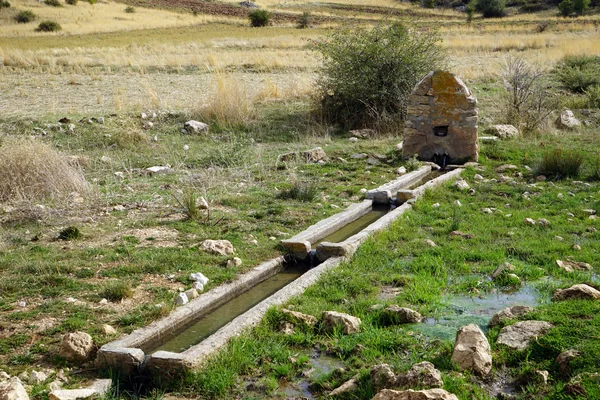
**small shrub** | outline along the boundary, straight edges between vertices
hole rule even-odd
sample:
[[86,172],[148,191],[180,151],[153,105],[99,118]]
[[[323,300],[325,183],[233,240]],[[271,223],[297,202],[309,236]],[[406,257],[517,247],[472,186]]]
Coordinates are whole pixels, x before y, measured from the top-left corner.
[[61,7],[63,6],[60,2],[59,0],[44,0],[44,4],[45,4],[49,6],[56,7]]
[[77,227],[69,226],[60,232],[57,237],[60,241],[61,240],[67,241],[80,239],[82,235]]
[[437,31],[411,29],[399,23],[385,26],[381,25],[371,29],[348,27],[334,30],[328,37],[315,41],[313,48],[321,54],[323,65],[318,73],[317,88],[323,116],[329,122],[339,124],[345,129],[350,129],[370,127],[379,129],[401,121],[406,111],[407,99],[416,84],[430,71],[440,68],[444,60],[444,52],[438,44],[440,38]]
[[506,115],[506,122],[519,128],[523,125],[522,129],[526,133],[538,130],[546,120],[556,105],[556,101],[545,88],[542,81],[543,77],[543,72],[527,63],[522,57],[508,57],[502,77],[507,91],[504,100],[504,104]]
[[186,188],[181,195],[177,195],[173,194],[173,197],[182,210],[188,220],[198,220],[201,215],[200,207],[198,205],[198,199],[196,194],[194,190],[190,188]]
[[78,1],[79,0],[65,0],[66,3],[70,5],[75,5],[73,6],[77,5]]
[[591,1],[592,0],[573,0],[574,10],[577,15],[583,15],[585,11],[589,8]]
[[596,85],[589,88],[585,92],[587,99],[587,107],[592,108],[600,108],[600,85]]
[[69,164],[66,158],[62,156],[51,147],[34,140],[6,140],[0,148],[0,177],[0,201],[9,201],[28,200],[32,201],[50,198],[65,197],[73,192],[83,193],[86,188],[86,182],[80,170]]
[[99,294],[101,297],[113,302],[120,301],[125,298],[131,297],[135,293],[128,282],[117,281],[112,283],[106,284],[103,289]]
[[10,8],[11,6],[11,5],[8,1],[4,0],[3,0],[1,1],[0,2],[0,9],[5,8]]
[[312,202],[316,197],[318,193],[318,189],[316,185],[312,183],[302,182],[298,181],[294,181],[291,188],[286,190],[282,190],[278,195],[279,198],[284,199],[292,199],[301,201],[306,202]]
[[127,6],[124,11],[126,12],[124,13],[135,13],[136,10],[135,9],[133,6]]
[[97,2],[97,0],[88,0],[88,3],[92,5],[96,4]]
[[484,18],[503,17],[506,5],[506,0],[477,0],[476,7],[477,11],[481,12]]
[[297,27],[300,29],[305,29],[310,27],[312,21],[312,17],[310,13],[311,12],[305,11],[299,17],[297,23]]
[[557,78],[565,88],[575,93],[583,93],[589,88],[593,86],[600,85],[600,55],[581,55],[577,56],[567,56],[560,62],[555,71]]
[[271,15],[267,10],[258,9],[250,12],[248,15],[252,27],[263,27],[269,25],[270,21]]
[[61,25],[53,21],[44,21],[39,24],[37,29],[36,30],[36,31],[41,32],[56,32],[61,30],[62,29]]
[[422,7],[431,9],[435,8],[436,4],[436,0],[422,0]]
[[476,2],[477,1],[473,0],[466,6],[466,10],[465,10],[467,17],[467,21],[466,19],[467,24],[470,24],[472,22],[475,10],[476,10]]
[[557,179],[570,178],[578,177],[583,160],[583,155],[577,151],[566,151],[557,148],[546,152],[543,156],[535,171],[537,175],[544,175],[549,178]]
[[15,16],[15,20],[19,23],[27,23],[31,22],[36,19],[36,15],[30,10],[24,10],[20,12]]

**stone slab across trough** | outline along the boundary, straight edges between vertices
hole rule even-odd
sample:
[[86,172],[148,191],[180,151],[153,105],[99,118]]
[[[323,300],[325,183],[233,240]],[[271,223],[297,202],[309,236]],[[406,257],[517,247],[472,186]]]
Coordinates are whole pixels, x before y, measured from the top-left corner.
[[361,217],[371,211],[376,196],[378,202],[387,204],[390,198],[392,193],[404,187],[408,187],[420,181],[431,172],[431,166],[425,166],[381,186],[379,188],[368,191],[365,196],[366,200],[360,203],[355,203],[351,205],[345,210],[330,217],[320,221],[298,234],[289,239],[282,240],[281,243],[292,255],[299,259],[303,259],[307,257],[312,248],[312,244],[336,231]]
[[[411,207],[410,203],[404,203],[379,219],[358,233],[339,243],[323,242],[318,245],[316,249],[316,253],[317,259],[322,260],[332,257],[341,257],[339,256],[349,257],[353,254],[362,242],[375,232],[383,229],[391,224],[391,223]],[[459,168],[449,172],[425,183],[412,191],[402,190],[401,192],[403,197],[416,200],[424,194],[426,190],[434,188],[448,181],[457,177],[462,173],[463,169]]]

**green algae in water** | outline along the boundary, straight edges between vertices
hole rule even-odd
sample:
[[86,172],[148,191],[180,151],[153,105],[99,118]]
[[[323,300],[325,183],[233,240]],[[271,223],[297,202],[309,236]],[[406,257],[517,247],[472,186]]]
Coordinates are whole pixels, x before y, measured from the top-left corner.
[[509,293],[498,291],[484,297],[454,296],[450,296],[447,300],[448,307],[440,311],[440,317],[436,318],[426,318],[423,323],[414,325],[413,329],[428,336],[446,340],[454,340],[457,330],[462,326],[470,324],[475,324],[481,327],[485,332],[487,329],[487,324],[493,315],[504,308],[516,305],[521,305],[534,307],[540,304],[541,300],[535,288],[526,285],[514,292]]
[[153,352],[161,350],[178,353],[182,352],[199,343],[214,333],[232,320],[250,309],[285,286],[292,282],[302,275],[306,270],[306,266],[298,265],[285,268],[277,274],[254,286],[247,291],[234,298],[228,302],[201,317],[193,324],[152,351]]

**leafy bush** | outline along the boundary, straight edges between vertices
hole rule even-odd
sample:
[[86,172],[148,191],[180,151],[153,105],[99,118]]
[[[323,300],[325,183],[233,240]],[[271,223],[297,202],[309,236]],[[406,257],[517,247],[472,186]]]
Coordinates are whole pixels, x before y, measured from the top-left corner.
[[600,55],[582,55],[578,56],[566,56],[557,67],[555,72],[558,79],[565,88],[575,93],[583,93],[589,88],[593,86],[600,85]]
[[127,6],[124,11],[126,12],[124,13],[135,13],[136,10],[135,9],[133,6]]
[[15,20],[19,23],[27,23],[31,22],[36,19],[36,15],[30,10],[24,10],[20,12],[15,16]]
[[436,4],[436,0],[422,0],[422,7],[431,9],[435,8]]
[[63,6],[60,2],[59,0],[44,0],[44,4],[45,4],[49,6],[56,7],[61,7]]
[[305,29],[310,27],[312,19],[310,12],[306,11],[299,16],[297,23],[297,27],[300,29]]
[[560,10],[561,15],[566,17],[574,13],[575,9],[575,8],[574,4],[572,0],[563,0],[562,2],[558,4],[559,12]]
[[317,89],[324,118],[334,123],[338,123],[347,129],[370,127],[378,128],[387,123],[397,123],[405,114],[407,99],[415,85],[430,71],[438,68],[443,64],[444,54],[438,43],[440,38],[436,30],[413,30],[399,23],[386,26],[379,26],[369,30],[353,27],[338,28],[326,38],[314,42],[314,49],[320,52],[323,62],[317,81]]
[[36,30],[36,31],[41,32],[54,32],[59,31],[62,29],[61,25],[53,21],[44,21],[39,24],[37,29]]
[[585,91],[585,92],[587,99],[587,106],[591,108],[600,108],[600,85],[596,85],[589,88]]
[[506,6],[506,0],[477,0],[476,7],[477,11],[482,12],[484,18],[498,17],[502,17],[504,15],[504,11]]
[[545,153],[536,169],[536,175],[544,175],[550,178],[560,179],[578,176],[583,160],[583,156],[580,152],[574,151],[564,151],[558,148],[557,149],[551,150]]
[[589,8],[591,0],[573,0],[574,7],[574,11],[575,11],[577,15],[581,15]]
[[8,8],[12,5],[7,1],[5,0],[1,0],[0,3],[0,9],[4,8]]
[[270,21],[271,15],[267,10],[258,9],[252,11],[248,14],[250,21],[252,27],[263,27],[269,25]]

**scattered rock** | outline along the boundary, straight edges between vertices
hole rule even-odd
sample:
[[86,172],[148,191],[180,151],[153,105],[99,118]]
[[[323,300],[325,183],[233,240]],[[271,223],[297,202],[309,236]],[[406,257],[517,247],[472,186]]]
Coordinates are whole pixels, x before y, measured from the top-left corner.
[[14,377],[5,382],[0,384],[0,400],[29,400],[29,397],[19,378]]
[[375,395],[372,400],[458,400],[457,396],[442,389],[435,388],[437,389],[431,389],[415,391],[411,389],[403,391],[400,391],[388,389],[384,389]]
[[184,123],[184,129],[187,133],[191,134],[195,134],[208,133],[209,129],[209,125],[205,124],[205,123],[193,120],[190,120]]
[[351,137],[347,140],[349,140],[349,142],[357,142],[359,139],[356,137]]
[[240,1],[239,5],[246,8],[256,9],[260,8],[257,4],[250,1],[245,0],[241,2]]
[[147,174],[151,175],[168,174],[172,173],[174,172],[172,168],[168,165],[164,166],[156,166],[150,167],[146,169]]
[[143,124],[143,129],[147,130],[152,128],[154,127],[154,123],[150,121],[145,121]]
[[355,392],[358,388],[358,377],[354,377],[344,383],[340,386],[329,393],[329,396],[338,396],[347,393]]
[[[557,263],[558,267],[568,272],[572,272],[576,270],[581,271],[586,271],[591,270],[593,269],[591,265],[587,263],[583,262],[579,262],[567,260],[564,261],[560,260],[556,260],[556,265]],[[573,247],[575,250],[575,246],[579,246],[578,245],[574,245]]]
[[576,118],[571,110],[566,109],[562,111],[555,123],[557,128],[562,129],[574,129],[580,126],[581,122]]
[[581,251],[581,246],[578,244],[573,244],[572,249],[576,251]]
[[289,317],[292,321],[293,322],[298,323],[302,323],[308,326],[313,326],[316,324],[317,320],[314,316],[286,309],[282,309],[281,312]]
[[566,375],[569,373],[569,367],[571,362],[582,354],[580,352],[572,349],[561,352],[557,357],[555,361],[559,366],[562,373]]
[[387,364],[381,364],[375,366],[371,368],[370,373],[370,379],[373,385],[377,391],[385,388],[389,388],[395,386],[396,382],[396,377],[390,366]]
[[425,361],[414,365],[413,365],[407,373],[398,377],[398,384],[402,386],[409,387],[440,388],[443,387],[443,383],[440,371],[436,369],[432,363]]
[[456,187],[457,189],[463,191],[468,191],[466,190],[470,189],[470,185],[463,179],[457,179],[453,184],[452,186]]
[[368,165],[378,166],[382,164],[381,163],[377,158],[373,157],[368,157],[367,162]]
[[101,327],[102,332],[106,335],[113,335],[117,333],[116,329],[113,327],[107,324],[103,324]]
[[176,305],[181,306],[186,304],[190,301],[185,293],[179,293],[176,298]]
[[510,139],[515,138],[519,136],[519,132],[517,128],[512,125],[506,125],[501,124],[497,125],[493,125],[486,129],[485,132],[486,134],[495,136],[501,139]]
[[546,227],[550,226],[550,222],[547,219],[543,218],[539,218],[536,222],[537,225],[539,226]]
[[488,325],[491,327],[498,325],[503,321],[513,319],[533,311],[533,308],[526,306],[517,305],[515,306],[505,308],[494,315],[491,319]]
[[0,371],[0,383],[4,382],[10,379],[10,375],[7,373],[3,371]]
[[492,359],[490,346],[487,339],[479,327],[473,323],[459,328],[457,333],[451,361],[457,364],[461,369],[472,370],[477,374],[484,377],[490,373],[492,366]]
[[495,269],[491,276],[493,278],[491,279],[496,279],[500,276],[501,276],[503,272],[508,271],[513,271],[515,270],[515,266],[507,262],[506,262]]
[[358,318],[347,314],[333,311],[324,311],[322,317],[324,330],[332,332],[336,327],[341,327],[344,334],[351,334],[356,333],[360,331],[360,326],[362,321]]
[[280,323],[279,332],[284,334],[287,335],[291,335],[295,332],[295,328],[294,324],[291,323],[286,321],[283,321]]
[[112,385],[112,379],[98,379],[90,386],[86,388],[66,390],[62,389],[52,391],[49,395],[49,400],[81,400],[93,397],[104,397],[109,391]]
[[235,251],[233,245],[227,240],[212,240],[208,239],[208,240],[203,241],[201,245],[201,249],[208,252],[225,256],[228,255],[232,255]]
[[386,320],[394,324],[415,323],[422,322],[423,318],[420,313],[409,308],[401,307],[397,305],[391,305],[383,310],[383,314]]
[[427,245],[431,247],[437,247],[437,244],[433,241],[430,239],[426,239],[425,238],[424,243]]
[[38,385],[46,381],[48,377],[47,378],[47,374],[41,371],[35,371],[35,370],[31,372],[31,373],[28,380],[28,383],[32,385]]
[[548,378],[549,376],[549,372],[545,370],[535,370],[533,374],[533,379],[537,384],[542,385],[547,385]]
[[234,258],[227,261],[227,267],[230,268],[238,267],[242,265],[242,260],[238,257],[234,257]]
[[513,170],[518,170],[518,168],[516,165],[510,164],[504,164],[494,168],[495,172],[500,173],[505,173],[506,171]]
[[531,218],[525,218],[524,223],[529,224],[527,225],[532,225],[532,226],[536,225],[536,221]]
[[523,350],[527,348],[531,340],[548,332],[549,329],[553,327],[553,325],[544,321],[521,321],[512,325],[504,327],[500,332],[496,344],[502,344],[514,349]]
[[479,174],[475,174],[473,177],[474,180],[477,181],[483,181],[484,179],[484,177],[483,176]]
[[198,272],[190,274],[189,279],[193,281],[194,282],[198,282],[202,284],[202,285],[206,285],[207,284],[209,280],[205,275],[200,272]]
[[470,239],[474,238],[474,235],[465,233],[457,230],[456,231],[452,231],[449,235],[449,236],[462,237],[460,238]]
[[313,162],[313,163],[321,161],[325,159],[326,155],[325,151],[320,147],[318,147],[313,149],[301,152],[295,152],[285,153],[278,156],[278,162],[283,162],[298,161],[302,160],[306,162]]
[[401,175],[399,176],[406,174],[407,172],[406,168],[402,166],[403,167],[399,167],[396,171],[397,175]]
[[199,297],[198,291],[194,288],[192,288],[187,290],[183,293],[187,296],[188,300],[192,300],[198,297]]
[[588,285],[584,284],[577,284],[565,289],[560,289],[556,290],[552,298],[553,301],[559,301],[572,299],[595,300],[600,300],[600,292],[594,288]]
[[353,137],[360,138],[367,138],[372,137],[376,135],[376,131],[373,129],[358,129],[354,130],[350,130],[349,132]]
[[92,337],[88,334],[84,332],[78,331],[79,332],[68,333],[63,336],[59,352],[59,356],[63,357],[68,360],[75,361],[86,361],[91,355],[94,348]]

